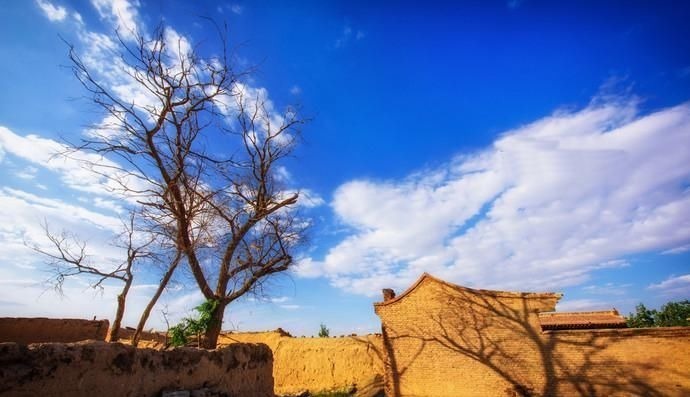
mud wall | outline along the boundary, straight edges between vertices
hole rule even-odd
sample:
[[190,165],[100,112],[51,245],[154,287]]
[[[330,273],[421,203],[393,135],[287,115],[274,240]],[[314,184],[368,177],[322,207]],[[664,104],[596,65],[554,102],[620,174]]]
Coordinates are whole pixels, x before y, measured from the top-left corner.
[[374,395],[383,388],[382,344],[380,336],[375,335],[332,338],[295,338],[281,332],[259,332],[255,333],[238,333],[226,334],[221,337],[221,344],[234,341],[267,344],[273,351],[274,361],[273,374],[275,382],[276,395],[297,394],[304,391],[316,392],[338,390],[356,390],[357,395],[362,396]]
[[212,351],[188,348],[160,351],[149,349],[138,349],[118,343],[95,342],[65,343],[22,345],[11,343],[0,343],[0,395],[22,397],[48,395],[56,397],[103,396],[160,396],[162,391],[210,389],[232,396],[273,397],[272,354],[267,345],[236,344]]
[[404,296],[376,305],[376,311],[382,320],[385,369],[386,396],[418,396],[433,397],[467,395],[490,396],[690,396],[690,328],[587,330],[541,332],[537,312],[553,310],[558,297],[547,294],[495,293],[454,287],[431,279],[425,279]]
[[0,318],[0,342],[14,342],[22,344],[45,342],[74,342],[86,340],[105,340],[109,326],[108,320],[61,319],[39,318],[6,318]]
[[[167,338],[164,332],[146,331],[142,331],[139,341],[138,348],[150,348],[159,350],[166,347]],[[134,328],[127,327],[125,328],[120,328],[119,333],[119,339],[118,341],[124,344],[131,344],[131,340],[135,332]]]

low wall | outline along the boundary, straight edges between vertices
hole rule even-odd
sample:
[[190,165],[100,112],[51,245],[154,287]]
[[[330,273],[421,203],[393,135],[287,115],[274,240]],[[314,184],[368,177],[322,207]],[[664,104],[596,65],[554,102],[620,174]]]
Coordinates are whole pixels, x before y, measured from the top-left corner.
[[274,363],[273,372],[276,395],[298,394],[304,391],[316,392],[336,390],[356,390],[357,396],[375,396],[383,389],[383,374],[382,345],[380,336],[375,335],[332,338],[294,338],[283,332],[259,332],[255,333],[238,333],[224,334],[220,339],[220,343],[237,342],[266,343],[273,351]]
[[690,327],[669,327],[662,328],[590,330],[570,331],[553,331],[544,333],[542,337],[547,345],[553,345],[552,361],[555,372],[551,382],[558,395],[566,396],[591,395],[613,396],[621,395],[672,396],[690,396]]
[[[164,332],[146,331],[142,331],[139,341],[138,348],[150,348],[159,350],[165,348],[168,341]],[[119,339],[118,341],[124,344],[131,344],[131,340],[135,332],[134,328],[127,327],[125,328],[120,328],[119,333]]]
[[267,345],[236,344],[212,351],[189,348],[160,351],[149,349],[138,349],[118,343],[94,342],[81,342],[66,344],[55,343],[45,344],[21,345],[14,343],[0,343],[0,396],[24,397],[48,395],[55,397],[104,396],[160,396],[163,391],[209,389],[232,396],[273,397],[272,355]]
[[86,340],[105,340],[109,326],[108,320],[63,319],[37,318],[12,318],[6,317],[0,319],[0,342],[13,342],[24,344],[46,342],[74,342]]

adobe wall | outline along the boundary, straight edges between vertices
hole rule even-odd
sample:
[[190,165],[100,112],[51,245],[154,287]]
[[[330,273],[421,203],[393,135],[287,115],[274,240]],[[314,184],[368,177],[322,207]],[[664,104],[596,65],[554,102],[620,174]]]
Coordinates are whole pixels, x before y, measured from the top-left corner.
[[[139,341],[138,348],[150,348],[159,350],[165,348],[167,340],[165,332],[146,331],[142,331]],[[134,328],[127,327],[119,329],[119,338],[118,342],[125,344],[131,344],[131,340],[135,332]]]
[[23,344],[46,342],[75,342],[85,340],[105,340],[109,326],[108,320],[61,319],[41,318],[14,318],[4,317],[0,319],[0,342],[15,342]]
[[382,345],[380,336],[375,335],[332,338],[295,338],[280,332],[258,332],[256,333],[238,333],[224,334],[220,340],[222,344],[228,341],[240,342],[265,343],[273,350],[274,362],[273,373],[275,384],[275,394],[280,395],[297,394],[304,391],[316,392],[336,390],[349,390],[356,389],[358,396],[372,396],[382,389],[383,366],[382,361]]
[[149,349],[138,349],[118,343],[96,342],[86,342],[63,344],[58,343],[25,345],[13,343],[0,343],[0,396],[25,397],[48,395],[56,397],[103,396],[160,396],[162,391],[175,390],[195,390],[206,388],[233,396],[273,397],[272,358],[270,349],[265,345],[236,344],[212,351],[188,348],[160,351]]
[[493,293],[454,287],[428,278],[404,296],[374,307],[382,320],[385,357],[386,396],[423,396],[427,397],[468,395],[487,396],[621,396],[638,395],[661,396],[690,396],[690,328],[638,330],[630,329],[541,332],[537,312],[554,310],[558,295],[548,294]]

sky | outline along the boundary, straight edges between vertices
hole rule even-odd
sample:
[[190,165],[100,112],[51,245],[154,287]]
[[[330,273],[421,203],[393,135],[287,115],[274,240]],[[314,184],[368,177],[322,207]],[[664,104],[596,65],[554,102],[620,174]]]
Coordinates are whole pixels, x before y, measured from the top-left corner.
[[[76,141],[102,118],[68,68],[68,43],[104,76],[113,66],[105,50],[113,46],[114,32],[148,32],[161,23],[168,33],[204,50],[218,43],[212,21],[226,25],[237,68],[254,70],[246,82],[248,89],[261,90],[278,110],[296,104],[307,120],[299,147],[280,170],[292,188],[302,191],[300,206],[313,225],[291,271],[271,279],[267,296],[245,298],[228,306],[223,329],[246,331],[282,328],[296,335],[315,335],[323,322],[333,335],[376,332],[381,328],[371,303],[381,300],[382,287],[402,292],[425,272],[457,284],[475,288],[563,293],[558,311],[616,309],[627,315],[640,301],[651,307],[690,297],[690,40],[690,5],[684,2],[610,1],[606,2],[500,1],[454,2],[262,1],[242,2],[123,0],[40,0],[8,2],[0,8],[0,201],[0,316],[113,318],[118,283],[107,283],[102,291],[93,290],[87,277],[68,279],[61,297],[44,282],[49,276],[45,258],[26,247],[35,244],[47,248],[42,222],[85,241],[92,257],[107,263],[123,255],[113,242],[125,210],[105,181],[74,162],[56,155],[65,140]],[[182,270],[156,307],[146,328],[165,329],[163,311],[174,323],[203,301],[188,273]],[[138,270],[125,315],[125,324],[134,326],[160,275],[155,269]],[[115,88],[120,76],[110,76],[106,83]]]

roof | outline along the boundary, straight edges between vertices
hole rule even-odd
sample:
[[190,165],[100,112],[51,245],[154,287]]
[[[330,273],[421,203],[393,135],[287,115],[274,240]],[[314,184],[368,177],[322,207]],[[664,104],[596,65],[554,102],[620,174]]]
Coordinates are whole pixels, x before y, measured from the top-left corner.
[[620,328],[625,328],[627,327],[625,318],[619,314],[617,310],[613,309],[605,311],[573,312],[543,312],[538,314],[542,329],[543,330],[582,329]]
[[474,289],[457,285],[435,277],[425,272],[420,277],[415,283],[406,290],[392,299],[382,302],[378,302],[374,303],[374,306],[385,306],[397,302],[418,288],[424,281],[437,283],[465,293],[470,293],[496,297],[517,298],[532,298],[536,299],[547,298],[561,299],[562,294],[549,292],[545,293],[523,292],[514,292],[479,289]]

